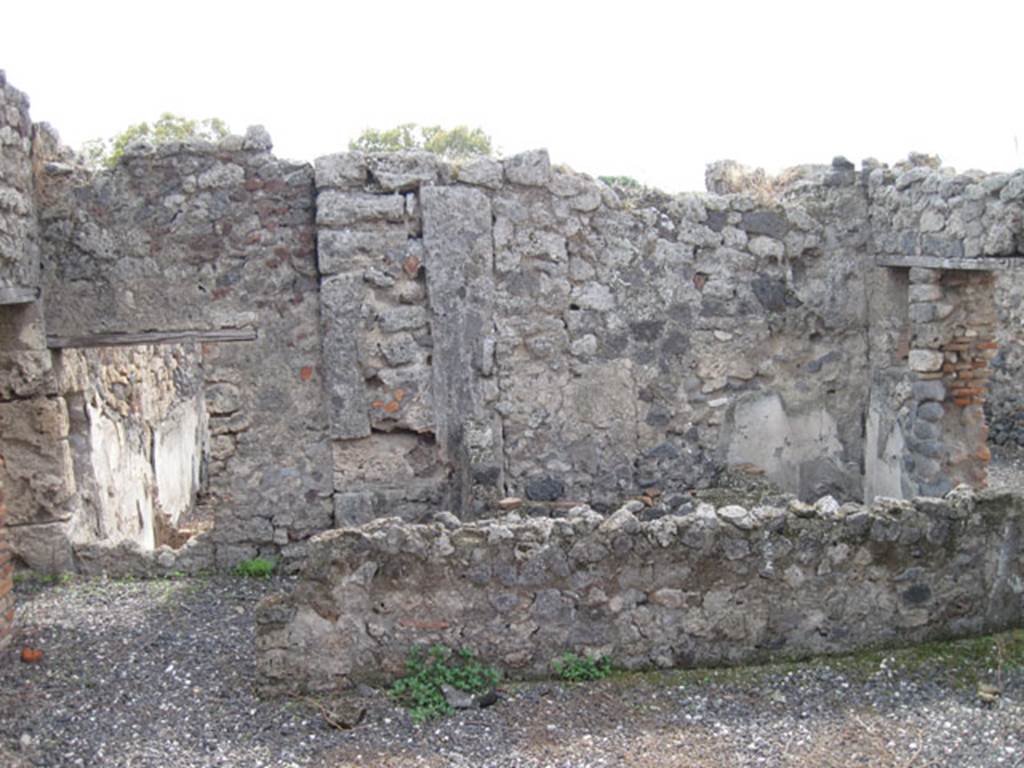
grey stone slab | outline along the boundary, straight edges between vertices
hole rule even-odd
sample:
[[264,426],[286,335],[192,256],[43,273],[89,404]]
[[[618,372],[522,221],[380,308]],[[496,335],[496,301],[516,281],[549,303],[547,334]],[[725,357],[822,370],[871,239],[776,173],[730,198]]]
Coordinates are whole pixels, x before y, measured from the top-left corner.
[[370,428],[364,379],[360,366],[357,341],[360,313],[364,292],[361,275],[335,275],[322,281],[320,294],[323,331],[323,365],[331,438],[350,439],[369,435]]
[[479,189],[459,187],[454,188],[424,188],[421,193],[426,276],[433,342],[433,388],[438,430],[437,439],[451,468],[450,508],[457,513],[467,507],[471,493],[471,471],[466,424],[475,417],[482,416],[482,405],[476,392],[483,347],[492,323],[493,303],[493,247],[491,203]]

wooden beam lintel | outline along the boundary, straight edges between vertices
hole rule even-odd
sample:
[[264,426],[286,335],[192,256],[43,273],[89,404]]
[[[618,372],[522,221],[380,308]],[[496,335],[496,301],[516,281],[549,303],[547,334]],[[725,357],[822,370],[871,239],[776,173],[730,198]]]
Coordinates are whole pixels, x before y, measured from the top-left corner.
[[72,336],[47,335],[47,346],[52,349],[86,348],[132,346],[188,343],[213,343],[251,341],[258,339],[258,330],[250,328],[242,329],[225,328],[223,329],[155,331],[127,333],[102,333]]

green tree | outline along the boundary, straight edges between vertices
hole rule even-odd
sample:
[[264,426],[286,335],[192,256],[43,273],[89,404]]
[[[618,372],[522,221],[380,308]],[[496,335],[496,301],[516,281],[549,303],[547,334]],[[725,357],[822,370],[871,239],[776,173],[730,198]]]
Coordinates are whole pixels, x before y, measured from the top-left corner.
[[429,151],[447,159],[458,159],[476,155],[493,155],[492,139],[480,128],[471,129],[463,124],[450,129],[445,129],[440,126],[419,126],[414,123],[405,123],[388,130],[366,129],[355,139],[349,141],[349,149],[370,152],[389,152],[418,149]]
[[642,189],[643,185],[633,177],[621,175],[616,176],[598,176],[599,180],[612,187],[620,187],[629,190],[638,190]]
[[217,141],[230,134],[230,130],[224,121],[218,118],[190,119],[166,111],[154,123],[143,122],[130,126],[110,139],[93,139],[84,144],[81,152],[87,163],[95,167],[113,168],[122,156],[127,146],[135,140],[144,139],[155,145],[176,141],[185,141],[191,139],[200,139],[210,141]]

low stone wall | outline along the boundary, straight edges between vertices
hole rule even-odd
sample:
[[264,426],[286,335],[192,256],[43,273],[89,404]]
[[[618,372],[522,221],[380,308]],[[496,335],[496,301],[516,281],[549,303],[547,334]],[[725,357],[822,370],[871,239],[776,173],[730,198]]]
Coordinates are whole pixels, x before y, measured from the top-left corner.
[[581,505],[562,518],[504,518],[461,524],[445,512],[432,524],[408,524],[392,518],[320,534],[311,541],[309,558],[294,592],[268,597],[258,609],[258,661],[263,689],[271,691],[324,690],[388,679],[400,671],[410,647],[435,643],[471,648],[515,677],[549,674],[551,660],[565,651],[609,655],[617,666],[632,668],[707,665],[845,651],[863,647],[977,633],[1019,624],[1024,614],[1024,564],[1021,557],[1024,497],[986,492],[976,496],[963,485],[944,499],[886,500],[869,507],[838,504],[828,496],[811,505],[793,501],[787,509],[700,506],[694,513],[640,522],[638,502],[631,502],[607,518]]

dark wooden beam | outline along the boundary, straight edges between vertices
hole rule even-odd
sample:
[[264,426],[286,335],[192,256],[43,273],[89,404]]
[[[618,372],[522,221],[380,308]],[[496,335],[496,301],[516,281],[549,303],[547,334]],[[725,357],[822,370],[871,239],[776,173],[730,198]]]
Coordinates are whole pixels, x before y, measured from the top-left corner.
[[8,286],[0,286],[0,305],[18,305],[32,303],[38,300],[40,293],[40,288],[35,288]]
[[67,336],[47,335],[47,346],[51,349],[86,348],[169,344],[197,342],[202,343],[252,341],[258,338],[257,329],[214,329],[212,330],[190,330],[156,331],[129,333],[101,333],[78,336]]

